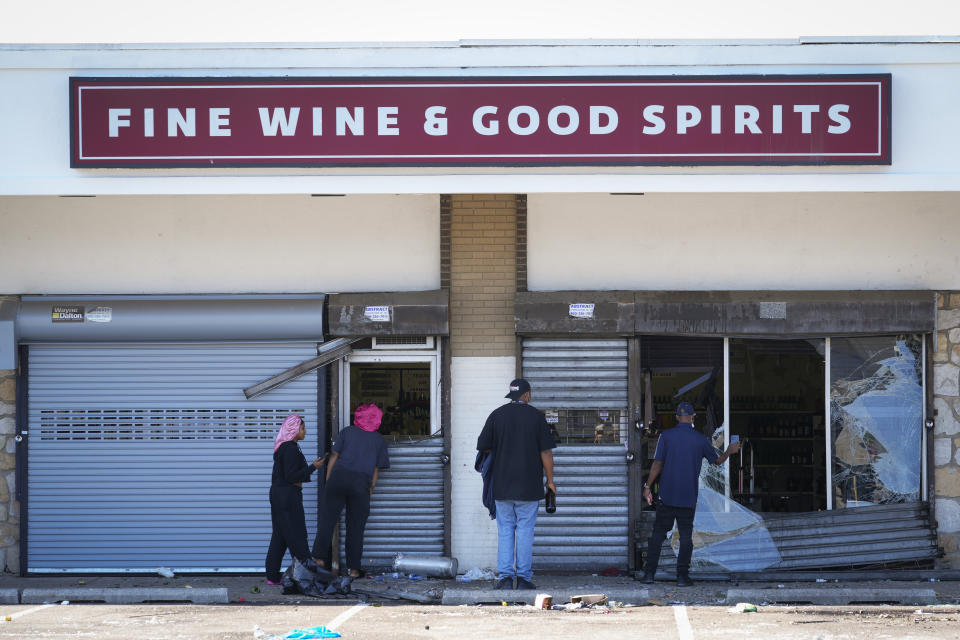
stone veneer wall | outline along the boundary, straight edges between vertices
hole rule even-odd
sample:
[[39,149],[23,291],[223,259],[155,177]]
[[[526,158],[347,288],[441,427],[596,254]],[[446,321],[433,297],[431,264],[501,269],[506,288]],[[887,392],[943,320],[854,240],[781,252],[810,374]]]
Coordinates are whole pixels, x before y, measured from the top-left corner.
[[941,292],[938,297],[938,317],[936,341],[936,350],[933,355],[934,367],[933,393],[935,414],[934,445],[936,515],[938,526],[939,544],[946,554],[940,563],[942,567],[960,568],[960,291]]
[[[19,573],[19,502],[15,500],[15,450],[16,444],[14,439],[16,432],[16,370],[0,370],[0,562],[6,572]],[[6,300],[16,300],[4,295],[0,300],[0,305]]]

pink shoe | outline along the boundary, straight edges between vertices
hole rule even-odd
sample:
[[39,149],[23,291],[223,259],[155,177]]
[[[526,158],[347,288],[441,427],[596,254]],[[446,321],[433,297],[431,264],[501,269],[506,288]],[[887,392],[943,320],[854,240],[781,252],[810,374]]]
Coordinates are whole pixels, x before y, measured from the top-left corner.
[[267,581],[266,581],[268,585],[275,586],[281,585],[281,582],[279,581],[274,581],[267,579]]

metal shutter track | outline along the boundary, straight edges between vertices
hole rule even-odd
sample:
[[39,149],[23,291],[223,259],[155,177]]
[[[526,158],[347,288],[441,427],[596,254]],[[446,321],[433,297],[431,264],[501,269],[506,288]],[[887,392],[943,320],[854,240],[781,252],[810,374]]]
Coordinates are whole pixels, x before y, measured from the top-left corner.
[[[563,444],[554,449],[554,474],[558,492],[556,513],[547,515],[541,502],[535,533],[534,546],[534,567],[538,569],[571,570],[595,570],[609,567],[628,568],[628,486],[625,450],[622,444],[586,445]],[[627,405],[628,348],[626,339],[541,339],[525,338],[523,342],[523,376],[531,382],[533,405],[540,409],[583,409],[620,410],[626,416]]]
[[[391,566],[396,552],[442,557],[444,540],[442,442],[440,438],[411,443],[390,444],[389,448],[390,468],[381,472],[371,503],[371,511],[365,531],[362,564],[364,568]],[[341,542],[340,549],[341,557],[345,559],[345,527],[341,517],[340,534]]]
[[[303,411],[309,432],[301,447],[309,461],[317,449],[317,377],[314,371],[254,400],[246,400],[241,389],[316,355],[316,343],[252,345],[140,345],[30,346],[29,537],[29,572],[155,571],[160,566],[179,571],[262,571],[271,530],[269,498],[273,435],[287,411]],[[316,521],[316,483],[303,486],[307,523]]]

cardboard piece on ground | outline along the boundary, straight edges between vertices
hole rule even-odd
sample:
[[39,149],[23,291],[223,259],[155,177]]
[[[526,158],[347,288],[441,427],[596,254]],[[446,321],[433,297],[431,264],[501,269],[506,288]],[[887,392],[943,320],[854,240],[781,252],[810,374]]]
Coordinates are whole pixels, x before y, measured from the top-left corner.
[[534,607],[538,609],[550,609],[553,603],[553,599],[552,595],[541,593],[536,596]]

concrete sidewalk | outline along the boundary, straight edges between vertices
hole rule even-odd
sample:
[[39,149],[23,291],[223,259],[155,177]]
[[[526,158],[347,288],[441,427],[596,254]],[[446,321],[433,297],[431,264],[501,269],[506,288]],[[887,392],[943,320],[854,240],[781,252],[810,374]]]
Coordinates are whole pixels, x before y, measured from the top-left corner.
[[[637,605],[682,603],[690,605],[724,605],[731,597],[748,599],[756,604],[793,603],[829,604],[839,602],[838,597],[850,603],[960,604],[960,581],[849,581],[770,583],[755,582],[736,584],[726,581],[697,581],[693,587],[679,588],[670,580],[659,581],[653,585],[644,585],[628,576],[611,577],[580,573],[535,575],[537,589],[532,591],[493,590],[493,581],[459,582],[452,580],[394,578],[389,575],[373,574],[354,583],[356,589],[364,592],[366,599],[387,605],[432,602],[452,605],[484,603],[531,603],[538,593],[551,594],[555,604],[564,604],[573,595],[601,593],[618,602]],[[170,579],[156,575],[89,576],[69,575],[20,577],[7,574],[0,576],[0,601],[11,604],[33,602],[177,603],[216,604],[229,603],[264,604],[345,602],[341,600],[321,600],[299,595],[283,595],[279,586],[267,585],[262,575],[179,575]]]

